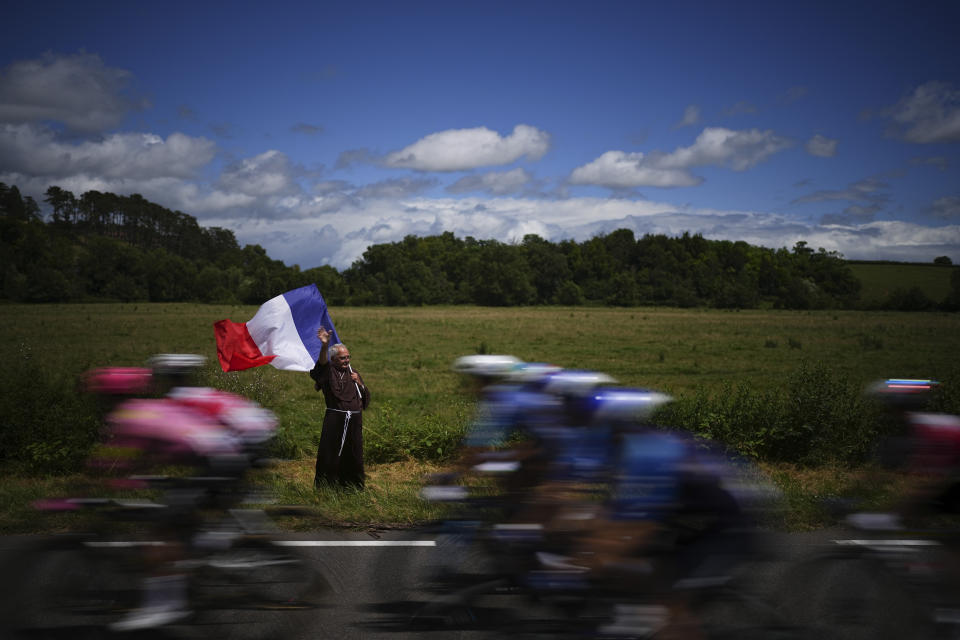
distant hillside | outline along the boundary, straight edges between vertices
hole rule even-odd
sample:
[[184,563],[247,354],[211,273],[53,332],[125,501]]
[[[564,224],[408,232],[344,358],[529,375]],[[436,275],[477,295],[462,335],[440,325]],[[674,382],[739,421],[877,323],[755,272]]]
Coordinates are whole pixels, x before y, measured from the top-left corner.
[[930,300],[938,302],[944,300],[950,292],[952,272],[960,267],[925,263],[849,261],[849,265],[854,275],[861,283],[860,304],[867,307],[884,305],[898,291],[902,293],[917,288]]

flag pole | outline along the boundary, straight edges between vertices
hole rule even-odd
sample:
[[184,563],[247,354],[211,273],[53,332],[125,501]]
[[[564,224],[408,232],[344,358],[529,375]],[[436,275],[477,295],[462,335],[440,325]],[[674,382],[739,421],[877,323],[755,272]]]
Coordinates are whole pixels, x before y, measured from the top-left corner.
[[[355,380],[355,387],[356,387],[361,404],[361,409],[363,406],[362,394],[358,384]],[[348,364],[348,369],[350,372],[352,377],[353,372],[352,370],[352,366]]]

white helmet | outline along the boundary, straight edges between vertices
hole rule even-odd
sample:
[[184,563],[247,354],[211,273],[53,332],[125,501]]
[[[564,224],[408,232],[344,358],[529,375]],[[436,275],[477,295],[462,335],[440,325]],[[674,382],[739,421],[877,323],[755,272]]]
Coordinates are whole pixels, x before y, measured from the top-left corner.
[[597,387],[601,385],[616,384],[616,380],[607,374],[584,370],[563,370],[549,376],[544,386],[545,392],[566,396],[582,396],[588,394]]
[[152,357],[148,360],[148,364],[155,373],[161,375],[183,375],[191,373],[203,366],[206,361],[205,356],[197,354],[189,354],[185,353],[177,354],[168,353],[166,354],[158,354]]
[[507,378],[512,382],[521,383],[535,383],[544,381],[554,374],[562,371],[562,367],[555,365],[544,363],[528,363],[524,362],[519,364],[511,371],[507,374]]
[[458,358],[451,368],[458,373],[484,378],[504,378],[524,363],[514,356],[506,355],[478,354]]
[[606,388],[598,391],[594,397],[593,419],[601,421],[605,420],[614,421],[647,421],[657,409],[673,400],[672,396],[660,392],[647,389],[625,388]]

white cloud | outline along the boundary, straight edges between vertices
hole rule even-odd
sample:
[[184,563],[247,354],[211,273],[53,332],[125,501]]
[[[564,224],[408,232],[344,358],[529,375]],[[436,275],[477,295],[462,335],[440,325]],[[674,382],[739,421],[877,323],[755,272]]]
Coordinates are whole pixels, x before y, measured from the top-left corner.
[[904,98],[887,112],[894,123],[892,134],[906,141],[918,144],[960,142],[960,91],[955,90],[951,85],[939,82],[928,82],[916,88],[912,94]]
[[388,154],[384,159],[384,165],[394,168],[403,168],[427,171],[455,171],[509,164],[523,157],[538,161],[550,147],[550,135],[533,127],[521,124],[516,126],[511,134],[505,137],[485,127],[448,130],[431,134],[400,150]]
[[[553,242],[565,239],[584,240],[596,234],[628,227],[639,236],[649,232],[676,235],[689,231],[713,239],[743,240],[752,244],[774,248],[790,247],[802,239],[814,247],[836,251],[851,259],[875,259],[879,256],[895,259],[927,261],[938,255],[960,256],[960,225],[928,227],[902,222],[866,222],[858,224],[806,224],[779,214],[745,211],[728,211],[679,206],[664,202],[580,198],[558,201],[518,198],[419,198],[401,200],[354,201],[336,212],[276,220],[222,217],[208,219],[203,224],[223,226],[234,229],[240,242],[257,242],[266,248],[269,255],[304,268],[326,263],[344,269],[360,256],[369,244],[399,241],[408,234],[425,236],[451,231],[460,237],[492,238],[509,242],[520,241],[526,233],[535,233]],[[322,235],[324,247],[318,246],[318,234]]]
[[665,168],[657,165],[656,161],[650,162],[648,157],[639,152],[631,153],[620,151],[608,151],[590,163],[574,169],[570,176],[570,183],[577,184],[597,185],[612,188],[629,188],[641,186],[669,187],[693,186],[702,182],[702,178],[695,177],[683,168]]
[[164,139],[154,134],[128,133],[112,134],[96,141],[63,142],[53,131],[30,124],[0,124],[0,171],[14,171],[30,175],[60,178],[80,174],[99,177],[106,180],[147,180],[162,177],[189,178],[213,159],[216,148],[213,142],[204,138],[194,138],[175,132]]
[[658,159],[657,163],[664,167],[686,168],[711,165],[724,167],[737,171],[744,171],[763,161],[771,155],[790,147],[792,143],[786,138],[777,135],[771,130],[762,130],[754,129],[737,131],[719,127],[709,127],[704,129],[691,146],[679,149]]
[[617,151],[608,151],[592,162],[577,168],[571,173],[570,181],[575,184],[591,184],[614,188],[626,188],[643,186],[666,187],[693,186],[701,183],[703,179],[689,173],[690,168],[701,166],[717,166],[739,171],[747,170],[774,154],[791,146],[791,142],[769,130],[763,131],[756,129],[737,131],[716,127],[707,127],[699,135],[692,146],[678,148],[671,153],[653,152],[648,154]]
[[13,123],[30,123],[57,122],[76,132],[88,133],[105,131],[118,125],[129,110],[135,105],[121,94],[132,75],[125,70],[107,67],[97,55],[82,53],[73,55],[46,55],[42,59],[20,61],[10,64],[0,75],[0,122]]
[[820,157],[834,157],[838,141],[834,139],[830,139],[820,134],[815,134],[806,144],[806,149],[809,154]]
[[843,227],[816,228],[809,241],[810,246],[823,246],[829,249],[833,247],[849,259],[876,259],[877,255],[892,260],[915,261],[927,262],[940,255],[960,256],[960,225],[929,227],[903,221],[877,221],[866,224]]
[[295,193],[300,191],[299,185],[294,182],[295,171],[286,155],[276,150],[270,150],[254,157],[243,159],[238,163],[225,169],[220,177],[219,186],[227,191],[233,191],[252,196],[266,196]]
[[449,193],[465,193],[473,191],[478,191],[496,195],[506,195],[518,193],[531,183],[532,179],[531,175],[523,168],[518,168],[505,172],[493,172],[472,176],[465,176],[446,188]]

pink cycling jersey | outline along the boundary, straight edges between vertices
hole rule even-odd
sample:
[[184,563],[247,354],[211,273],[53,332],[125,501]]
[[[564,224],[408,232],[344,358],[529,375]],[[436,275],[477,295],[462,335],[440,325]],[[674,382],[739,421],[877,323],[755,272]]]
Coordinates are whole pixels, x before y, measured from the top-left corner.
[[960,417],[954,415],[934,413],[908,413],[907,417],[911,426],[913,439],[910,463],[910,469],[921,473],[944,474],[956,473],[960,468]]
[[276,428],[277,422],[273,413],[242,396],[210,388],[200,387],[178,387],[170,391],[169,398],[175,402],[213,418],[227,427],[236,438],[246,445],[262,443],[272,436]]

